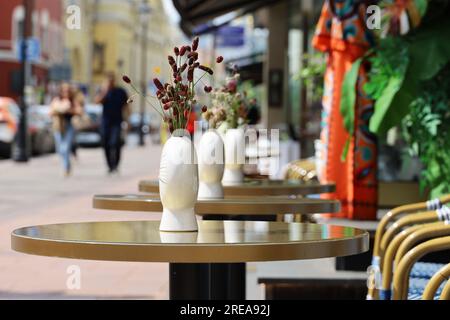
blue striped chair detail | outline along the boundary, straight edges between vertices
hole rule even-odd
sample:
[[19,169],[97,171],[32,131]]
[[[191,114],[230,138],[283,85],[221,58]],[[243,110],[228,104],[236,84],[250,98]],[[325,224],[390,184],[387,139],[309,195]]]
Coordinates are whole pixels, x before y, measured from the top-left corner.
[[418,262],[416,263],[415,263],[412,269],[410,274],[410,278],[422,278],[429,279],[442,268],[445,264],[433,263],[422,262]]
[[[430,279],[420,278],[411,278],[409,279],[408,300],[420,300],[422,299],[422,295],[427,284],[429,280]],[[434,295],[434,300],[438,300],[443,289],[446,283],[447,282],[443,282],[436,292],[435,297]]]

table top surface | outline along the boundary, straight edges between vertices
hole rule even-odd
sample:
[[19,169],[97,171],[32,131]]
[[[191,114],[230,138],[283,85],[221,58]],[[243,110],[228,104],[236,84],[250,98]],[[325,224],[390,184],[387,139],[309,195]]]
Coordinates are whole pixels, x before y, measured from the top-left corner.
[[[201,215],[268,215],[292,213],[312,214],[313,213],[335,213],[340,211],[340,202],[336,200],[328,200],[304,198],[295,198],[285,197],[281,198],[269,197],[254,197],[230,198],[223,199],[199,199],[196,204],[195,209],[196,214]],[[93,208],[100,209],[130,211],[142,211],[161,212],[163,208],[159,195],[155,194],[149,195],[95,195],[93,199]]]
[[152,262],[187,263],[229,263],[238,262],[292,260],[343,256],[361,253],[368,250],[369,237],[366,231],[348,227],[302,223],[231,221],[198,221],[199,232],[159,232],[159,221],[123,221],[121,222],[92,222],[46,225],[26,227],[14,230],[11,235],[11,245],[14,250],[29,254],[67,258],[94,260]]
[[[266,180],[256,179],[254,180],[250,179],[243,182],[244,183],[234,184],[224,184],[224,191],[225,197],[232,196],[256,196],[263,195],[267,196],[288,195],[305,195],[327,193],[335,191],[335,184],[333,183],[322,184],[317,182],[304,182],[296,180]],[[139,191],[143,192],[158,193],[159,191],[159,180],[144,180],[139,182]]]

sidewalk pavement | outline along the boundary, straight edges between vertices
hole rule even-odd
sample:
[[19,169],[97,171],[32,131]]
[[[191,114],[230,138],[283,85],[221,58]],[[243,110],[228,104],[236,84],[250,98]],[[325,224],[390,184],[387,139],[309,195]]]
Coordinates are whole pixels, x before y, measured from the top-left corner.
[[[56,155],[34,158],[27,164],[18,164],[8,160],[0,160],[0,299],[152,299],[168,299],[168,265],[161,263],[138,263],[76,260],[33,256],[15,252],[10,249],[10,234],[12,230],[23,226],[67,222],[139,220],[159,219],[159,213],[136,213],[96,210],[92,208],[92,198],[94,194],[138,193],[138,180],[157,177],[161,146],[148,143],[143,149],[133,145],[125,147],[119,176],[108,176],[102,149],[79,149],[78,159],[74,163],[73,177],[63,178],[62,167]],[[65,286],[68,277],[67,268],[73,264],[81,267],[81,290],[70,290]]]

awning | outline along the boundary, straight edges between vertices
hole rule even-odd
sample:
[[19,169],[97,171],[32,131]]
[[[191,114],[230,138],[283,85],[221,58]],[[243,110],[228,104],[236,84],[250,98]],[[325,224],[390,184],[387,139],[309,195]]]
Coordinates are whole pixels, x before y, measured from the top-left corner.
[[[210,32],[238,17],[255,11],[263,7],[279,2],[284,0],[173,0],[173,4],[179,13],[181,18],[180,26],[185,33],[190,36],[194,34],[200,34]],[[218,24],[213,24],[212,20],[222,16],[226,17]],[[226,16],[224,15],[230,14],[230,17]]]

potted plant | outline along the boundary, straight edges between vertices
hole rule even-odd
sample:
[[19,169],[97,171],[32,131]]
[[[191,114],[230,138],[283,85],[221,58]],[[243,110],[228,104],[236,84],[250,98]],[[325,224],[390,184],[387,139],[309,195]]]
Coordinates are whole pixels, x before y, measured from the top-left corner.
[[239,92],[238,87],[239,75],[235,69],[232,76],[227,79],[225,85],[217,89],[212,92],[212,99],[211,108],[203,114],[204,119],[209,122],[210,127],[215,128],[220,128],[226,130],[224,138],[225,142],[225,166],[223,178],[223,183],[238,183],[242,182],[244,178],[243,169],[243,165],[245,161],[245,138],[243,126],[246,124],[246,120],[249,103],[245,92]]
[[[387,3],[384,7],[386,14],[382,28],[383,33],[374,48],[366,55],[354,62],[350,71],[346,74],[342,89],[341,110],[346,128],[349,133],[353,132],[355,114],[353,110],[356,93],[357,72],[362,63],[369,63],[371,67],[368,76],[368,81],[363,88],[363,93],[375,101],[373,114],[370,120],[369,130],[383,139],[391,128],[401,127],[404,139],[408,144],[409,155],[418,156],[423,165],[420,180],[421,190],[429,189],[431,198],[438,197],[450,192],[450,183],[448,177],[450,173],[450,151],[449,144],[450,128],[448,124],[450,119],[449,106],[450,43],[447,38],[450,31],[450,24],[447,14],[450,4],[443,2],[423,2],[413,13],[408,11],[412,6],[403,7],[401,3]],[[412,21],[410,28],[401,32],[400,15],[413,14],[416,19]],[[346,149],[342,155],[345,159]]]
[[[200,63],[198,51],[199,39],[197,36],[190,45],[183,46],[174,48],[174,55],[169,55],[168,60],[172,73],[171,81],[163,84],[158,78],[152,79],[157,89],[156,97],[145,97],[148,104],[156,110],[169,128],[171,135],[163,147],[160,163],[159,182],[160,195],[163,208],[163,213],[160,226],[160,231],[198,231],[194,208],[197,198],[199,182],[198,177],[197,157],[193,143],[186,129],[191,113],[197,102],[196,97],[195,87],[203,77],[214,73],[212,69]],[[136,95],[143,95],[134,85],[129,77],[124,76],[123,80],[135,91]],[[211,92],[211,87],[205,86],[205,92]],[[149,98],[153,98],[158,102],[156,106]],[[204,105],[201,112],[206,112],[208,108]],[[201,74],[196,77],[197,72]]]

